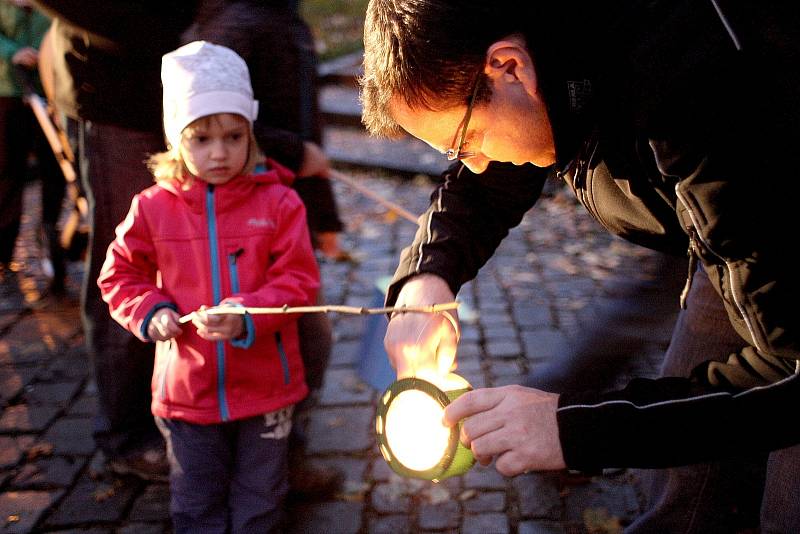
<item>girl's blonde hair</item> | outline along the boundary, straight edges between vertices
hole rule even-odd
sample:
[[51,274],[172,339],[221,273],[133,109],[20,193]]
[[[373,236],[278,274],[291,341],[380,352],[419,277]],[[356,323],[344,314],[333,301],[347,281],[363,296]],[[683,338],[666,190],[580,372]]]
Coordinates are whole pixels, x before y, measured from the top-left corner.
[[[168,180],[175,180],[186,186],[191,186],[193,179],[186,166],[181,155],[179,146],[170,146],[167,151],[162,152],[151,155],[146,162],[148,168],[153,175],[156,182]],[[264,158],[254,137],[252,123],[248,129],[249,141],[249,152],[247,161],[240,174],[244,175],[252,173],[257,165],[263,162]],[[181,134],[181,138],[199,128],[208,129],[213,121],[219,120],[219,114],[213,114],[196,119],[186,127]],[[248,122],[246,118],[236,115],[244,121]]]

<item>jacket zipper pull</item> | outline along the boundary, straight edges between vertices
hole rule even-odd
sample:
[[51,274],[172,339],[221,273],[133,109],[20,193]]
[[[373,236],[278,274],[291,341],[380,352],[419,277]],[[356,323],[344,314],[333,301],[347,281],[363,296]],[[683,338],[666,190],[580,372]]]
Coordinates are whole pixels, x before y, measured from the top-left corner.
[[239,248],[239,249],[229,255],[232,264],[235,265],[239,257],[244,253],[244,249],[243,248]]
[[693,228],[690,233],[689,247],[687,253],[689,260],[688,273],[686,283],[680,295],[680,308],[684,310],[686,309],[686,302],[693,280],[694,273],[697,267],[697,256],[695,252],[695,234]]

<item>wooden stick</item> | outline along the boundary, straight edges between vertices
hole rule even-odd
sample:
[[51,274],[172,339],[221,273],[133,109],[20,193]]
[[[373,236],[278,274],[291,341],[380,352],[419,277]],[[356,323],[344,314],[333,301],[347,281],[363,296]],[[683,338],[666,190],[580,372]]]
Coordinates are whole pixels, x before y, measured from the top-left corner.
[[352,178],[332,168],[329,174],[331,178],[335,179],[344,183],[355,189],[364,195],[374,200],[388,209],[396,213],[407,220],[416,225],[418,217],[400,206],[386,199],[365,187]]
[[[233,306],[217,306],[209,308],[203,311],[209,315],[230,314],[245,315],[301,313],[326,313],[330,312],[369,315],[395,313],[439,313],[455,309],[460,305],[456,301],[447,303],[424,306],[409,306],[370,308],[339,305],[330,305],[291,307],[287,305],[280,307],[255,307]],[[178,322],[182,324],[189,322],[199,313],[195,311],[181,317]]]

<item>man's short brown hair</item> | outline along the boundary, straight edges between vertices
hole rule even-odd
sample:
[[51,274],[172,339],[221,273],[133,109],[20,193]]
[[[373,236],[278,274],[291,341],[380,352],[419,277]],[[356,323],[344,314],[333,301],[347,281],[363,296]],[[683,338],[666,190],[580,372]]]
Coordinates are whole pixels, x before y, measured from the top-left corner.
[[479,89],[478,101],[488,99],[489,91],[484,78],[478,78],[483,68],[486,52],[490,44],[516,31],[514,9],[510,2],[499,0],[492,2],[477,0],[370,0],[367,10],[364,33],[364,73],[361,80],[362,121],[371,134],[395,137],[402,131],[389,111],[389,104],[395,96],[402,98],[409,107],[439,110],[466,104],[476,82],[485,86]]

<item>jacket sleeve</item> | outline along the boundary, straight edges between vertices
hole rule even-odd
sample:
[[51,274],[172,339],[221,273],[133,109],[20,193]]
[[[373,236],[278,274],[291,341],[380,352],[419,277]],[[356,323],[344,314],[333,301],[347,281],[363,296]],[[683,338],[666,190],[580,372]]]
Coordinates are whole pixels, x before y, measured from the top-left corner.
[[[279,213],[273,246],[271,252],[271,261],[266,274],[267,282],[253,292],[239,293],[223,300],[222,304],[237,305],[252,307],[308,306],[314,303],[320,285],[318,269],[305,219],[305,209],[294,191],[287,189],[279,205]],[[248,332],[248,338],[261,333],[278,331],[285,323],[298,320],[295,314],[260,314],[246,317],[246,322],[252,321],[255,332]]]
[[160,290],[156,284],[157,266],[154,246],[146,221],[141,209],[141,198],[138,194],[134,198],[129,212],[125,219],[116,229],[116,237],[109,247],[106,258],[97,282],[103,299],[109,306],[112,317],[121,325],[143,341],[150,341],[146,333],[148,323],[154,312],[163,307],[176,308],[171,298]]
[[407,279],[422,273],[436,274],[446,280],[455,295],[464,283],[475,277],[479,270],[492,255],[509,230],[519,224],[525,214],[539,198],[547,176],[547,170],[528,164],[521,166],[494,162],[483,174],[473,174],[461,162],[452,166],[443,174],[443,182],[431,196],[432,203],[419,220],[419,227],[412,245],[402,251],[399,265],[392,280],[387,296],[387,305],[393,305],[400,290]]

